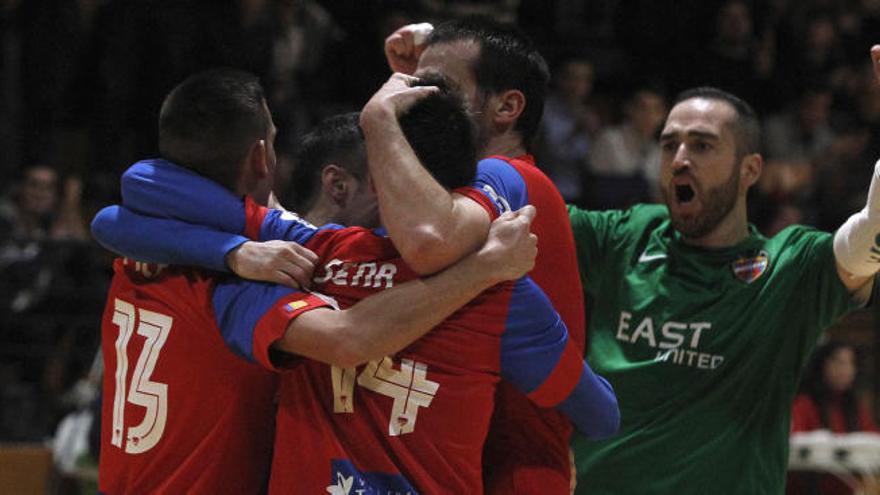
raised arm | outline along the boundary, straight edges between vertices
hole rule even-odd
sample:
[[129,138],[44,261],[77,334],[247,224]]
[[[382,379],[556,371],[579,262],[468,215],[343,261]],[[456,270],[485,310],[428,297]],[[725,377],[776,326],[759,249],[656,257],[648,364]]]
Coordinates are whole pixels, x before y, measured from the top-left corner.
[[424,42],[433,30],[433,26],[428,23],[420,23],[403,26],[386,38],[384,48],[387,62],[392,71],[410,75],[415,73],[419,59],[425,47]]
[[432,87],[410,87],[407,83],[413,79],[402,74],[394,74],[366,105],[361,114],[361,124],[364,134],[370,174],[377,193],[381,216],[392,240],[405,261],[417,272],[423,274],[432,273],[449,265],[477,248],[485,239],[491,219],[485,209],[469,198],[449,192],[440,185],[421,164],[406,139],[398,123],[398,116],[420,98],[437,89]]
[[538,405],[544,407],[554,407],[565,414],[581,433],[591,438],[604,438],[615,434],[619,428],[620,417],[615,393],[607,381],[595,373],[583,359],[576,345],[569,338],[565,325],[541,290],[529,278],[518,281],[511,301],[507,327],[502,337],[501,366],[502,376],[513,384]]
[[[880,268],[880,160],[876,163],[869,188],[866,206],[860,211],[853,215],[836,231],[834,239],[834,253],[841,282],[854,294],[866,288]],[[875,77],[880,85],[880,45],[876,45],[871,48],[871,56]]]

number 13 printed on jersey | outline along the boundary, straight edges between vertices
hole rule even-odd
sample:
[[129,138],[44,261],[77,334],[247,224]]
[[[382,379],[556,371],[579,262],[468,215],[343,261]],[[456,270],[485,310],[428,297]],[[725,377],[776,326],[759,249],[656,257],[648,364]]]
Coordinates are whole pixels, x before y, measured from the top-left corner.
[[[141,308],[136,308],[131,304],[116,298],[114,302],[114,313],[112,321],[120,330],[115,343],[116,358],[115,385],[113,404],[111,444],[130,454],[139,454],[147,451],[156,445],[162,437],[167,419],[167,384],[155,382],[150,379],[162,348],[166,341],[173,322],[172,317]],[[128,346],[136,327],[138,334],[146,339],[136,364],[130,384],[126,383],[128,371]],[[146,409],[145,414],[140,424],[128,428],[126,435],[125,421],[126,401]]]

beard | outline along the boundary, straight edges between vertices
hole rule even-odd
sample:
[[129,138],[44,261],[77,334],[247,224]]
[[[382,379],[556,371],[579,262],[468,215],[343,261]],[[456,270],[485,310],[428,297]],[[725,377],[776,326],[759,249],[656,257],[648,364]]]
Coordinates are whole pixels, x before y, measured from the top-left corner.
[[740,180],[740,170],[741,164],[738,163],[733,169],[730,176],[725,182],[706,191],[700,199],[703,203],[703,207],[699,213],[693,216],[683,216],[673,213],[675,210],[669,206],[677,200],[674,190],[667,187],[663,189],[664,200],[671,214],[671,220],[674,228],[686,238],[697,239],[707,236],[723,221],[736,205]]

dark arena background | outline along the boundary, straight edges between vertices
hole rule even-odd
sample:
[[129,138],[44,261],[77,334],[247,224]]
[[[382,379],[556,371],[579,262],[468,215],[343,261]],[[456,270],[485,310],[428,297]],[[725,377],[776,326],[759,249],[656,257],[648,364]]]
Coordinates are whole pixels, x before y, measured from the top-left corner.
[[[535,41],[551,67],[552,79],[541,129],[532,149],[568,202],[593,209],[625,208],[637,202],[657,202],[657,135],[675,93],[692,86],[714,85],[753,103],[763,123],[764,175],[750,197],[750,221],[768,237],[794,222],[832,231],[862,206],[880,146],[880,86],[875,82],[867,50],[880,41],[880,0],[676,0],[524,0],[470,1],[411,0],[0,0],[0,326],[0,493],[95,493],[97,472],[96,425],[102,367],[98,356],[101,318],[114,256],[98,246],[89,235],[89,221],[100,208],[119,201],[119,174],[136,160],[157,155],[157,119],[160,103],[171,88],[192,73],[215,66],[242,68],[260,76],[278,129],[279,198],[287,205],[296,139],[328,115],[358,110],[390,75],[383,53],[383,39],[405,24],[483,15],[515,24]],[[878,411],[880,344],[872,308],[855,312],[828,333],[858,347],[858,394]]]

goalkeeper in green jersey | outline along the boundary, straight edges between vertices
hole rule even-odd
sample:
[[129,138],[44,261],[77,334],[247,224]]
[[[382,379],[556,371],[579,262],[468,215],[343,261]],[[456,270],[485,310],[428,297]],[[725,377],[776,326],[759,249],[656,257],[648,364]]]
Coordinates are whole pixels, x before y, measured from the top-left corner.
[[[880,262],[880,162],[876,165],[865,208],[851,217],[834,235],[801,226],[791,226],[772,238],[763,237],[746,220],[746,194],[759,178],[763,164],[757,118],[749,105],[732,95],[713,88],[698,88],[679,95],[659,138],[662,154],[660,182],[666,205],[640,205],[626,211],[586,211],[569,206],[584,289],[594,302],[590,320],[590,362],[596,372],[609,379],[618,395],[622,423],[619,436],[601,442],[578,438],[573,443],[578,474],[578,494],[782,494],[787,460],[791,405],[800,372],[823,329],[849,310],[865,303]],[[874,71],[880,85],[880,47],[871,48]]]

